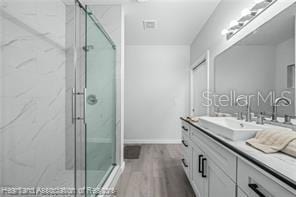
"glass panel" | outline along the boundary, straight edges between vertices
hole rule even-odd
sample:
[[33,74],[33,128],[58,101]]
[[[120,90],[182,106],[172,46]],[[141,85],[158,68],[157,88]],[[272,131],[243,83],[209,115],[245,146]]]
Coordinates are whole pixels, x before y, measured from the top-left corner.
[[[77,54],[76,57],[76,65],[77,63],[76,70],[76,92],[75,100],[76,106],[75,110],[76,114],[76,118],[83,117],[84,109],[84,95],[78,94],[84,92],[85,84],[85,54],[84,50],[82,50],[85,44],[85,37],[86,21],[85,10],[81,7],[76,7],[76,43],[75,41]],[[76,188],[81,189],[85,187],[85,141],[86,143],[85,136],[85,125],[83,121],[79,120],[80,121],[76,121],[76,175]]]
[[115,142],[116,120],[116,105],[115,62],[115,48],[107,37],[103,30],[90,13],[86,18],[87,25],[86,42],[84,49],[86,52],[86,88],[85,100],[86,114],[85,114],[86,130],[86,187],[101,187],[104,182],[112,170],[115,162]]
[[74,0],[65,4],[59,0],[30,0],[2,0],[0,11],[1,41],[0,56],[0,145],[0,187],[69,187],[73,188],[75,184],[74,173],[75,146],[74,142],[75,126],[72,116],[72,90],[75,86],[75,70],[73,61],[74,57],[73,49],[75,29],[74,14]]

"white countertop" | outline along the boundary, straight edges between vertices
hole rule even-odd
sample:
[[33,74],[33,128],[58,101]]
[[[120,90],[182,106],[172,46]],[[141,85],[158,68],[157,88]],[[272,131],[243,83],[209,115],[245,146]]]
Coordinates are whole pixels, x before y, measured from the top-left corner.
[[[236,149],[246,154],[250,157],[260,162],[264,165],[271,169],[276,173],[288,179],[296,185],[296,158],[287,155],[283,153],[280,153],[266,154],[246,144],[246,141],[232,141],[223,137],[218,135],[211,131],[202,127],[199,123],[194,123],[192,122],[190,123],[200,128],[206,132],[212,135]],[[278,126],[268,125],[270,124],[266,124],[261,126],[267,128],[273,127],[277,127]],[[256,124],[254,121],[252,124]]]

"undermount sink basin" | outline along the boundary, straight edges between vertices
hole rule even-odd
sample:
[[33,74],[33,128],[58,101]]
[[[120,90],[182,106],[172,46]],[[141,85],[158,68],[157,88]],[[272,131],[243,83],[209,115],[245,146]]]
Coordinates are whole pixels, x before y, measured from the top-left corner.
[[262,127],[251,124],[244,121],[233,119],[235,118],[225,117],[201,117],[199,120],[200,126],[213,132],[219,135],[234,141],[242,140],[246,140],[251,138],[255,136],[258,131],[262,131],[263,129]]

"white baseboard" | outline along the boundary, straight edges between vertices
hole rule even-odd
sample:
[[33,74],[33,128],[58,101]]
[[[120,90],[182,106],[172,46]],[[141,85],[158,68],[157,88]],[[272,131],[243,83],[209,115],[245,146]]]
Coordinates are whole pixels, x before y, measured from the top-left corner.
[[181,139],[125,139],[124,142],[126,144],[179,144],[181,143]]

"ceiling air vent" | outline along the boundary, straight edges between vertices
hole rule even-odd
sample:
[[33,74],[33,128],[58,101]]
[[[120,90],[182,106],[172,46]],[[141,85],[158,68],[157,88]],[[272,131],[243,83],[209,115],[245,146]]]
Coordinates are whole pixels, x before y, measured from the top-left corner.
[[155,20],[144,20],[143,22],[143,26],[144,30],[152,29],[156,29],[157,27],[157,21]]

